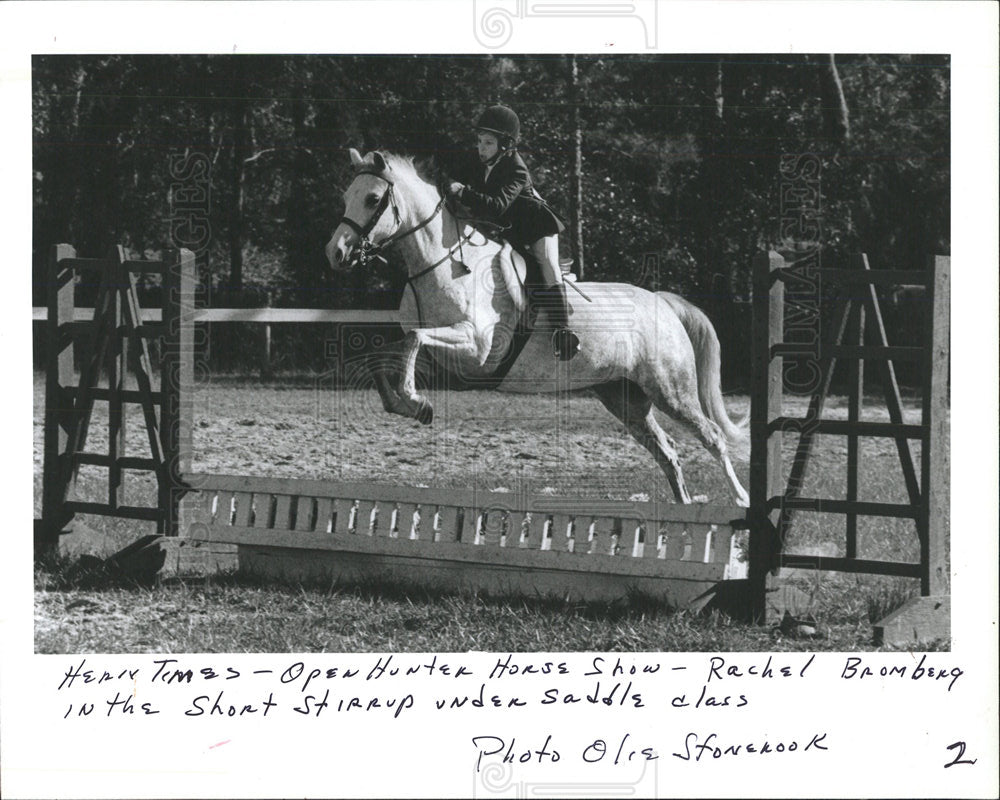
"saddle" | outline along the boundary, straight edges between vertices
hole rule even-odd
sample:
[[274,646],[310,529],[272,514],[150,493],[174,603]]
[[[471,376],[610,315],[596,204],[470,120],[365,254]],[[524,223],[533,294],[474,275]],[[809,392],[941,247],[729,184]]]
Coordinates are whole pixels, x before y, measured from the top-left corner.
[[[486,220],[475,219],[464,216],[459,212],[460,204],[445,193],[445,180],[442,176],[438,182],[439,192],[446,198],[445,202],[448,209],[458,220],[468,223],[484,237],[502,246],[509,245],[514,253],[522,258],[520,262],[512,254],[512,262],[519,281],[526,290],[538,287],[545,288],[539,263],[527,246],[504,235],[508,228]],[[559,264],[563,276],[570,274],[575,263],[572,258],[562,258]]]
[[[519,312],[518,321],[513,333],[509,348],[491,375],[487,378],[477,379],[477,388],[494,388],[500,385],[534,333],[537,319],[545,306],[541,294],[541,290],[548,288],[542,278],[542,272],[537,260],[527,248],[503,241],[504,248],[501,252],[501,259],[505,249],[509,256],[509,264],[515,280],[521,285],[522,292],[516,293],[510,279],[507,280],[508,288]],[[564,275],[568,273],[573,263],[572,259],[561,259],[560,268]]]
[[[538,287],[545,288],[545,283],[543,279],[540,264],[527,246],[501,238],[494,239],[502,245],[506,244],[510,245],[512,252],[512,259],[521,284],[527,289]],[[564,278],[572,273],[572,268],[576,262],[571,258],[560,258],[559,267]],[[515,256],[519,256],[523,264],[518,261]]]

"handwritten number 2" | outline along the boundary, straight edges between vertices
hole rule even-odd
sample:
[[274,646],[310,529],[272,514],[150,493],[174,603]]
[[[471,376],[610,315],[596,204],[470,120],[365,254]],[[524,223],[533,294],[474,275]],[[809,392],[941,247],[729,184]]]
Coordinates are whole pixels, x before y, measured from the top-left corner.
[[946,749],[951,750],[958,749],[954,759],[950,762],[945,764],[943,768],[948,768],[960,764],[966,764],[971,765],[976,763],[977,759],[964,759],[961,757],[965,754],[966,744],[964,741],[958,741],[946,747]]

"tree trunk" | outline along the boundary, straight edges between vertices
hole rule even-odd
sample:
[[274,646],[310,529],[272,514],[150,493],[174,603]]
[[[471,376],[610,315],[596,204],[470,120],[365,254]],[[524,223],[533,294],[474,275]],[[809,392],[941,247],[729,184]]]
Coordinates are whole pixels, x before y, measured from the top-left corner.
[[[735,190],[731,166],[734,144],[730,135],[730,126],[726,111],[726,91],[730,86],[733,77],[721,59],[716,62],[712,90],[712,103],[708,106],[705,122],[709,155],[705,165],[708,191],[705,198],[708,202],[701,214],[702,233],[705,243],[703,251],[706,260],[699,265],[700,271],[698,286],[702,297],[696,301],[713,321],[724,353],[733,351],[733,322],[735,318],[731,286],[731,277],[735,265],[728,262],[719,229],[727,218]],[[724,359],[723,368],[727,370],[723,377],[728,382],[735,362],[731,359]]]
[[842,84],[833,54],[829,54],[821,73],[822,88],[821,97],[823,108],[824,125],[827,135],[834,139],[837,145],[850,140],[850,127],[849,112]]
[[571,172],[570,205],[571,251],[576,267],[577,274],[582,281],[584,277],[584,256],[583,235],[582,154],[582,133],[580,109],[580,89],[577,57],[573,54],[570,58],[570,101],[572,109],[573,155],[573,163]]
[[243,244],[245,189],[246,159],[249,153],[249,126],[251,122],[251,114],[248,100],[242,99],[237,101],[233,108],[233,185],[232,204],[230,210],[229,243],[230,264],[229,289],[236,297],[241,295],[243,287]]
[[716,112],[717,119],[721,122],[724,117],[724,100],[723,77],[723,65],[721,59],[716,66],[716,83],[714,95]]
[[79,61],[73,70],[70,81],[71,97],[68,103],[59,102],[53,103],[50,132],[55,141],[51,166],[42,185],[46,201],[44,205],[51,209],[50,226],[56,241],[77,243],[73,211],[80,188],[80,164],[78,150],[74,145],[78,142],[81,116],[82,91],[87,79],[86,69]]
[[306,103],[306,87],[310,81],[305,64],[297,59],[290,63],[292,142],[292,163],[287,210],[288,236],[287,248],[288,258],[288,272],[304,292],[300,302],[307,302],[314,297],[309,287],[314,285],[317,277],[310,265],[315,262],[310,251],[310,245],[306,192],[306,183],[309,166],[305,149],[307,145],[307,134],[305,121]]
[[731,200],[730,189],[732,180],[729,168],[732,156],[725,107],[726,74],[724,61],[718,60],[711,81],[712,104],[707,107],[703,123],[706,134],[704,144],[707,153],[703,163],[705,182],[704,205],[699,217],[704,245],[704,261],[700,265],[699,287],[710,299],[715,281],[714,274],[722,272],[728,275],[728,265],[722,264],[722,239],[717,230],[721,220],[725,219],[727,208]]

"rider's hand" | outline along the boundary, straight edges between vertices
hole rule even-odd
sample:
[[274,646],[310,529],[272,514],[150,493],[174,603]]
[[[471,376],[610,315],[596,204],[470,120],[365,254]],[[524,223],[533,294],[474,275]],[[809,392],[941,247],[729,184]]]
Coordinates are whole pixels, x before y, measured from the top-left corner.
[[453,181],[447,186],[447,190],[448,194],[453,196],[458,194],[464,189],[464,185],[458,182]]

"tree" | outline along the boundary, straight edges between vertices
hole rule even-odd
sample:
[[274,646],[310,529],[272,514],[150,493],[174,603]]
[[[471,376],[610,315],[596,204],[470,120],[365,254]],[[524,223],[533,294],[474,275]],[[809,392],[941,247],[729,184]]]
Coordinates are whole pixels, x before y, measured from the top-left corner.
[[573,54],[569,60],[569,100],[572,111],[571,127],[573,140],[570,191],[570,235],[571,249],[576,271],[580,279],[584,279],[583,204],[583,196],[582,133],[580,108],[581,104],[581,96],[577,56]]
[[823,99],[824,119],[824,134],[840,142],[847,142],[850,138],[850,124],[848,108],[840,76],[837,67],[834,54],[830,54],[825,58],[824,68],[821,72],[821,94]]

